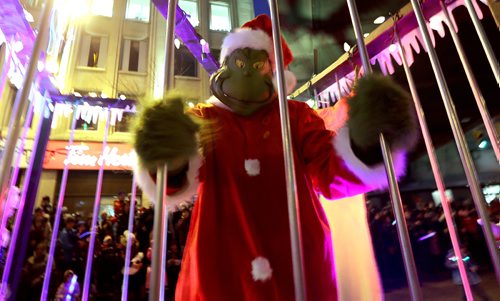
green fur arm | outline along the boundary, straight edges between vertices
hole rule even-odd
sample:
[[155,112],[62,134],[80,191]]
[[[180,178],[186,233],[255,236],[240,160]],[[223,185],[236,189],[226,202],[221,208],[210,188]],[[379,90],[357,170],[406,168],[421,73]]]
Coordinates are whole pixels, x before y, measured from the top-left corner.
[[196,120],[191,116],[185,113],[184,100],[182,96],[175,94],[171,94],[161,101],[147,103],[143,105],[140,111],[136,116],[132,132],[133,134],[133,143],[135,150],[142,165],[149,170],[155,170],[158,165],[168,163],[170,171],[180,170],[187,164],[188,158],[195,154],[198,148],[196,135],[200,128],[200,122]]
[[379,142],[379,133],[383,133],[385,138],[392,150],[409,150],[416,144],[418,135],[418,129],[414,109],[410,95],[401,87],[394,82],[388,77],[377,74],[371,74],[360,79],[356,84],[354,88],[354,94],[349,100],[349,116],[348,123],[352,149],[355,155],[367,165],[374,165],[383,161]]

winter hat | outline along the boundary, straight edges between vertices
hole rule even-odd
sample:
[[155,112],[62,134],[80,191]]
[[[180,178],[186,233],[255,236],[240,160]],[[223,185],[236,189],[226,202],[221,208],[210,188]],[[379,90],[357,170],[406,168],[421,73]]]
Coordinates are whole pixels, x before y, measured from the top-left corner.
[[[248,48],[259,50],[264,50],[267,52],[272,65],[273,72],[276,72],[276,67],[272,35],[272,22],[268,15],[263,14],[242,25],[242,27],[227,35],[224,40],[221,49],[220,60],[221,65],[224,61],[235,49]],[[281,37],[281,41],[283,52],[283,58],[284,66],[286,69],[293,59],[293,55],[291,51],[283,37]],[[290,70],[285,70],[285,78],[287,94],[290,94],[293,90],[297,82],[294,74]]]

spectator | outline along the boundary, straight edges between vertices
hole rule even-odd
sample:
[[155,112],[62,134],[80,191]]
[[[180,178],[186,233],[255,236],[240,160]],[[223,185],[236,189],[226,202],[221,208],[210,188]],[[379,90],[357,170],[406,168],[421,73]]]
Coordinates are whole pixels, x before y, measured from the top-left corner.
[[47,264],[47,246],[43,243],[38,243],[35,248],[33,255],[29,257],[22,271],[22,277],[23,287],[28,288],[20,293],[21,300],[39,300],[41,293],[43,285],[43,281],[45,272],[45,268]]
[[[476,295],[480,297],[482,301],[487,301],[491,300],[484,290],[480,284],[481,280],[478,274],[477,275],[478,265],[474,264],[465,248],[461,248],[462,257],[465,267],[467,276],[472,292]],[[458,268],[457,258],[453,250],[449,250],[445,263],[446,267],[452,270],[452,277],[454,284],[461,286],[463,285]],[[467,300],[464,292],[463,296],[463,300]]]
[[80,301],[80,289],[78,281],[76,281],[77,277],[72,270],[66,270],[64,274],[64,280],[60,285],[58,289],[55,297],[55,301]]
[[70,269],[73,265],[78,237],[77,238],[76,231],[74,228],[75,224],[75,219],[70,216],[65,219],[65,227],[61,232],[59,238],[64,255],[64,269]]

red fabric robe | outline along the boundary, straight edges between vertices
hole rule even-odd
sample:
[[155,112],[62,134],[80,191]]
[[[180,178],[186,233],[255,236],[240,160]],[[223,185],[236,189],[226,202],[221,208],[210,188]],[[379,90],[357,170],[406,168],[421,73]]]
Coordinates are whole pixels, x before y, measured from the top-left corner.
[[[240,116],[221,106],[198,106],[191,112],[196,116],[216,122],[217,133],[213,143],[203,150],[204,161],[199,171],[198,197],[193,210],[191,224],[176,292],[176,300],[182,301],[205,300],[213,301],[236,300],[294,300],[294,290],[282,142],[278,101],[247,117]],[[336,300],[336,289],[330,229],[317,195],[318,192],[331,200],[365,192],[368,188],[347,168],[345,162],[338,156],[332,143],[335,133],[326,129],[322,119],[304,103],[289,101],[289,110],[296,175],[304,258],[307,298],[314,301]],[[270,265],[263,267],[263,275],[251,264],[258,256]]]

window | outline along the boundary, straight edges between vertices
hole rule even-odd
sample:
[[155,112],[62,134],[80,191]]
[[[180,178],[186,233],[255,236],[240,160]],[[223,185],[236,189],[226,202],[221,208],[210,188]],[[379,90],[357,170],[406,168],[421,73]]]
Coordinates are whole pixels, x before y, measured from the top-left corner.
[[147,72],[147,48],[148,44],[147,40],[140,41],[136,40],[124,39],[123,42],[121,57],[121,70],[126,71],[143,72]]
[[145,22],[149,22],[150,10],[150,0],[128,0],[126,14],[126,19],[141,21]]
[[79,65],[82,66],[97,68],[104,68],[106,64],[106,59],[108,42],[108,38],[106,37],[92,36],[87,34],[83,34],[82,37],[81,47],[81,51],[79,59]]
[[231,19],[230,8],[228,3],[222,2],[210,1],[210,30],[219,31],[231,31]]
[[174,69],[174,75],[181,76],[198,77],[198,63],[196,59],[189,51],[185,46],[180,46],[180,49],[175,48]]
[[94,15],[109,17],[112,17],[113,13],[113,8],[114,0],[93,0],[91,6],[90,12]]
[[129,132],[130,128],[131,123],[132,125],[132,120],[135,115],[135,113],[129,112],[123,112],[122,119],[123,120],[119,121],[117,120],[115,125],[112,130],[114,132]]
[[29,6],[33,8],[39,8],[37,7],[41,6],[41,3],[44,1],[38,0],[29,0],[28,3]]
[[186,12],[188,16],[188,20],[189,20],[193,27],[197,27],[199,24],[198,5],[197,1],[189,0],[179,0],[178,4],[180,8]]
[[[88,123],[84,120],[80,118],[76,121],[75,130],[93,131],[97,130],[97,125],[99,118],[98,118],[96,123],[93,123],[92,121],[89,123]],[[69,127],[71,130],[71,123],[70,121]]]
[[217,62],[220,60],[220,55],[221,51],[222,50],[218,49],[211,48],[210,51],[211,53],[214,57]]

